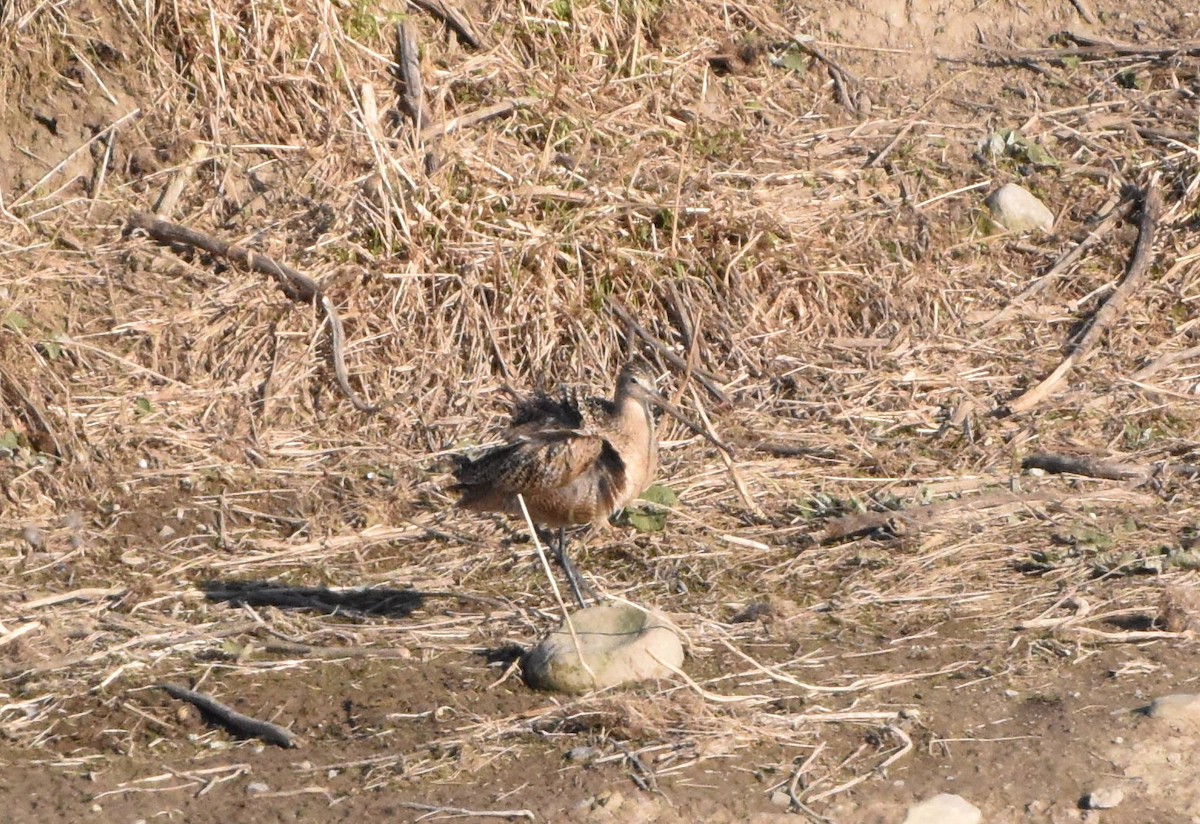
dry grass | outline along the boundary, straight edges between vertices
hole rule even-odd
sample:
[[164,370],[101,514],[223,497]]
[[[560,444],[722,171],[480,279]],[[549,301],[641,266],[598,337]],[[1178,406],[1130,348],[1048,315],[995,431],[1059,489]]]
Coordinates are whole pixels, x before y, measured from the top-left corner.
[[[631,351],[662,355],[617,318],[610,301],[732,399],[728,405],[660,359],[688,405],[733,444],[751,508],[710,446],[668,425],[662,475],[683,501],[664,534],[594,540],[584,566],[613,594],[668,609],[691,640],[690,683],[552,704],[540,698],[507,717],[480,712],[444,735],[372,761],[364,787],[464,769],[551,735],[624,740],[643,753],[673,752],[661,774],[769,744],[799,801],[820,798],[909,751],[910,708],[889,702],[888,689],[913,681],[1059,666],[1046,647],[1111,643],[1086,621],[1014,632],[1020,622],[1058,616],[1067,595],[1088,598],[1099,630],[1114,610],[1152,617],[1162,584],[1195,578],[1158,548],[1186,546],[1198,499],[1186,480],[1154,488],[1019,476],[1019,458],[1030,449],[1194,462],[1198,375],[1187,358],[1134,381],[1138,368],[1196,344],[1198,164],[1195,62],[1157,53],[1067,55],[963,48],[944,61],[846,48],[817,21],[737,4],[558,2],[464,6],[485,44],[472,52],[426,15],[409,14],[421,47],[426,101],[439,124],[520,97],[529,105],[438,137],[434,172],[402,109],[390,57],[403,4],[177,2],[155,12],[118,0],[113,9],[15,2],[1,12],[0,99],[19,101],[0,124],[16,149],[0,183],[0,436],[12,435],[0,461],[3,729],[7,738],[57,764],[95,760],[104,749],[79,731],[90,714],[129,726],[124,752],[143,736],[178,737],[171,721],[145,722],[140,687],[162,681],[290,672],[307,681],[338,656],[408,651],[423,663],[529,642],[553,620],[547,587],[513,525],[453,513],[438,470],[446,452],[486,440],[504,412],[504,387],[560,381],[605,384]],[[1154,268],[1095,356],[1037,410],[1005,418],[992,413],[1057,366],[1069,335],[1119,279],[1133,243],[1129,222],[1106,234],[1067,275],[993,326],[984,326],[1150,171],[1162,173],[1165,207]],[[174,219],[286,261],[319,281],[344,314],[353,385],[386,412],[358,413],[336,391],[320,312],[287,301],[267,278],[121,234],[124,219],[188,173]],[[920,531],[812,544],[827,518],[851,511],[923,504],[1005,486],[1051,491],[1055,499],[950,514]],[[869,114],[841,106],[822,64],[795,72],[758,55],[744,73],[717,75],[708,58],[747,35],[763,45],[804,30],[875,99]],[[988,235],[978,204],[990,187],[1017,178],[1060,210],[1053,239]],[[975,156],[990,130],[1016,127],[1059,160],[1056,168]],[[260,599],[213,598],[213,588],[258,581],[331,590]],[[824,746],[822,721],[878,731],[857,757]],[[890,82],[885,60],[925,65],[926,83]],[[766,601],[769,617],[733,623],[750,604]],[[482,695],[501,670],[488,669],[469,688]],[[1021,46],[1046,46],[1035,27]]]

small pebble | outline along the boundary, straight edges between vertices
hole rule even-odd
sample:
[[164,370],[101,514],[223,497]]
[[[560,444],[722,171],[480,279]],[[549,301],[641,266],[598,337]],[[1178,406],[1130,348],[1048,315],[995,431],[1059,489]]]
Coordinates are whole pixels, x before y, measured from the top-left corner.
[[1009,183],[999,189],[987,198],[986,203],[997,222],[1011,231],[1018,232],[1035,229],[1048,233],[1053,230],[1054,215],[1036,196],[1017,184]]
[[1119,805],[1124,799],[1124,793],[1121,788],[1112,786],[1095,789],[1085,797],[1083,806],[1089,809],[1097,810],[1110,809]]
[[247,785],[247,792],[254,794],[259,794],[267,792],[271,789],[269,787],[266,783],[260,782],[253,782]]
[[785,808],[791,806],[791,799],[789,795],[782,790],[776,790],[771,794],[770,799],[771,803],[776,806]]
[[33,526],[26,526],[22,531],[22,538],[32,549],[37,550],[42,549],[45,543],[45,533],[37,527]]
[[169,538],[175,535],[175,531],[172,527],[168,525],[163,525],[158,532],[159,537],[164,538]]

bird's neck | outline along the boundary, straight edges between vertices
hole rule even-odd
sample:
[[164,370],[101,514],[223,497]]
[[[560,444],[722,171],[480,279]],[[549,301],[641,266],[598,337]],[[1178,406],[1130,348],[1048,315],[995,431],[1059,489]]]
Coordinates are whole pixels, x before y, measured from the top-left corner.
[[639,420],[642,416],[649,420],[651,415],[648,403],[643,399],[630,392],[622,392],[618,391],[613,400],[613,409],[616,416],[623,420]]

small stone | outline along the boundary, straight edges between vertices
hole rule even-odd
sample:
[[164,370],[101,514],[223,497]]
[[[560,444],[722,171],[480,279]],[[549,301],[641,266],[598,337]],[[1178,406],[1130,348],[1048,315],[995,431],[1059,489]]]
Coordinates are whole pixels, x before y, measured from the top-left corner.
[[904,824],[981,824],[982,814],[978,808],[958,795],[943,793],[934,796],[909,808]]
[[1036,196],[1017,184],[1010,183],[1003,186],[987,198],[986,203],[997,223],[1014,232],[1019,232],[1035,229],[1048,233],[1053,229],[1054,215]]
[[569,750],[564,754],[564,758],[568,763],[579,764],[592,763],[600,754],[596,748],[587,746],[579,746]]
[[1088,809],[1099,810],[1115,808],[1124,800],[1124,792],[1121,788],[1113,786],[1105,786],[1092,791],[1084,798],[1083,806]]
[[790,807],[791,803],[790,795],[782,790],[776,790],[770,795],[770,800],[773,805],[784,808]]
[[160,528],[158,532],[158,536],[162,538],[170,538],[176,534],[175,530],[169,525],[165,525]]
[[260,782],[253,782],[247,785],[247,792],[251,794],[260,794],[268,792],[271,788],[266,783]]
[[861,90],[855,94],[854,102],[856,113],[862,118],[866,118],[870,116],[873,109],[873,103],[869,95],[864,91]]
[[1157,622],[1167,631],[1180,632],[1200,630],[1200,588],[1186,585],[1174,585],[1165,587],[1158,608]]
[[[598,606],[583,609],[570,616],[575,638],[565,622],[523,657],[522,666],[525,682],[536,688],[569,693],[578,693],[642,680],[667,677],[684,662],[684,652],[679,638],[662,616],[630,605]],[[574,646],[578,638],[579,652]]]
[[1170,721],[1185,721],[1200,722],[1200,694],[1181,693],[1161,696],[1153,700],[1145,712],[1148,717]]
[[22,531],[22,538],[32,549],[39,550],[43,548],[45,543],[45,533],[37,527],[31,525],[25,527]]

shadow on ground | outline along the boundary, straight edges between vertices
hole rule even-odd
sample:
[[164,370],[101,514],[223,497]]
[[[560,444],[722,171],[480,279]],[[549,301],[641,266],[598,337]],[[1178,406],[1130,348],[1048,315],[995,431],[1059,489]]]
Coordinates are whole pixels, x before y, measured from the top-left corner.
[[271,606],[287,609],[297,609],[331,615],[344,615],[353,617],[380,616],[407,618],[424,606],[431,594],[409,589],[380,588],[336,590],[320,587],[296,587],[261,581],[233,581],[212,580],[201,582],[199,586],[209,600],[224,602],[234,606],[248,605],[256,607]]

